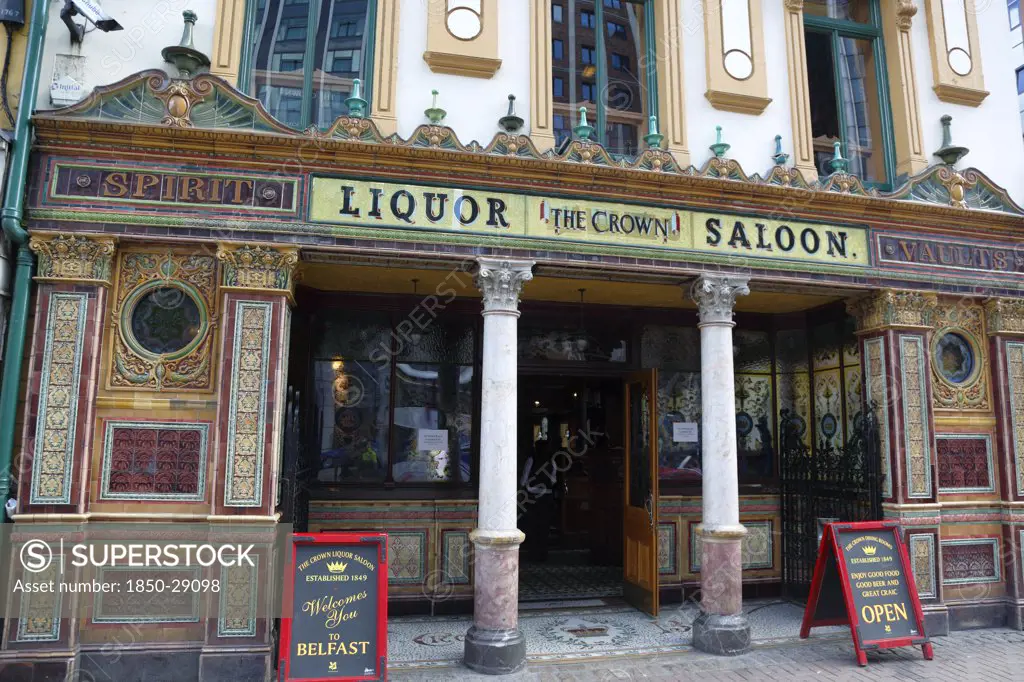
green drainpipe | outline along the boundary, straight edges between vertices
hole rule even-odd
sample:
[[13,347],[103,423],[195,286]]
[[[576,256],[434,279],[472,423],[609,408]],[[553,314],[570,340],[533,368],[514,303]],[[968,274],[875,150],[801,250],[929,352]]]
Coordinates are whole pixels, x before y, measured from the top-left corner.
[[23,227],[25,185],[30,154],[32,134],[31,116],[39,86],[42,53],[48,16],[49,0],[34,0],[32,4],[21,97],[16,117],[13,143],[14,147],[0,219],[0,225],[12,248],[17,248],[16,265],[0,396],[0,506],[5,505],[10,493],[11,469],[20,383],[32,279],[33,257],[28,246],[28,233]]

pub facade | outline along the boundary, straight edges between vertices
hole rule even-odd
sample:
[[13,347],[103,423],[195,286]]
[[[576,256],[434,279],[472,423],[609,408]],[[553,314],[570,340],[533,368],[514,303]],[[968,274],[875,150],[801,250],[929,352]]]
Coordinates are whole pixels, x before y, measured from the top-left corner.
[[[960,147],[960,111],[985,107],[980,62],[963,77],[943,60],[930,76],[937,101],[901,69],[954,38],[930,3],[895,3],[743,3],[752,29],[736,58],[721,13],[705,12],[706,91],[698,103],[683,93],[682,3],[530,1],[513,21],[496,2],[438,3],[425,17],[399,2],[307,3],[217,3],[211,73],[144,70],[98,88],[74,106],[36,112],[23,222],[34,265],[14,449],[14,522],[210,522],[230,533],[281,522],[301,531],[387,531],[390,613],[473,613],[464,662],[487,673],[513,672],[525,664],[525,642],[516,622],[518,602],[616,596],[648,614],[692,598],[700,603],[693,644],[716,653],[742,653],[751,640],[742,600],[756,596],[806,597],[822,524],[830,520],[899,520],[930,636],[968,627],[1024,624],[1024,208]],[[76,617],[55,616],[54,596],[27,599],[5,618],[0,664],[15,670],[115,670],[126,680],[158,659],[204,679],[263,679],[274,671],[275,624],[257,614],[256,591],[213,619],[196,608],[166,623],[126,604]],[[869,48],[859,59],[885,86],[873,103],[839,101],[840,126],[819,128],[822,78],[800,58],[849,29]],[[398,96],[411,71],[459,92],[462,99]],[[305,67],[283,68],[301,18],[326,28],[306,42]],[[528,72],[508,56],[498,15],[530,50]],[[397,56],[399,29],[424,33],[414,67]],[[100,656],[128,623],[133,642],[115,658]],[[787,105],[785,136],[758,125]],[[764,65],[774,59],[790,80],[778,93]],[[775,22],[785,22],[786,45],[765,43]],[[970,13],[964,24],[977,45],[978,19]],[[606,95],[584,96],[592,75]]]

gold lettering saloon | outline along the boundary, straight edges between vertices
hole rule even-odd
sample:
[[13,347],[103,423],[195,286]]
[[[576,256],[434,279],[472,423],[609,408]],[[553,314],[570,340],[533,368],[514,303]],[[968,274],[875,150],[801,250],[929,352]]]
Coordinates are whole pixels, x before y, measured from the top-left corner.
[[827,263],[840,266],[867,267],[870,263],[867,231],[864,227],[824,225],[759,217],[700,212],[662,207],[427,186],[407,185],[313,177],[309,208],[310,221],[356,228],[395,228],[534,238],[566,242],[587,242],[623,247],[642,247],[779,260]]

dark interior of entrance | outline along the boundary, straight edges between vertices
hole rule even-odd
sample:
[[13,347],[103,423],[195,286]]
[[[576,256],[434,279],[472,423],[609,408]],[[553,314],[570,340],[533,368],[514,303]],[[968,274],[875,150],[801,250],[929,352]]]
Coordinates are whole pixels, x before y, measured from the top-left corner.
[[623,419],[623,383],[620,377],[589,377],[545,374],[520,376],[519,393],[519,526],[527,536],[521,550],[520,602],[615,597],[622,595],[623,567],[623,482],[624,478]]

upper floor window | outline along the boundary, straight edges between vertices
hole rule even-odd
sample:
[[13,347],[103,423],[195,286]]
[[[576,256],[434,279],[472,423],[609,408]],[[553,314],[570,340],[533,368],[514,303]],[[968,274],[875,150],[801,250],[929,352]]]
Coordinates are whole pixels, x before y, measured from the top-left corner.
[[[554,114],[567,125],[555,128],[556,139],[560,142],[571,135],[571,130],[578,120],[580,105],[588,108],[588,120],[596,129],[591,139],[601,142],[613,154],[635,155],[646,132],[650,111],[656,111],[656,73],[658,61],[654,53],[655,46],[646,44],[645,37],[647,29],[654,26],[653,0],[605,0],[580,11],[580,24],[594,32],[574,30],[572,26],[553,25],[553,36],[560,45],[553,47],[553,78],[564,82],[561,94],[554,93]],[[562,42],[569,60],[562,60]]]
[[348,114],[346,99],[351,96],[354,79],[360,78],[364,85],[361,97],[370,101],[376,0],[252,0],[249,9],[253,26],[252,73],[249,82],[250,93],[261,101],[271,114],[288,125],[299,128],[315,125],[322,128],[329,127],[338,117]]
[[553,4],[552,7],[552,19],[554,23],[563,23],[563,5]]
[[811,123],[816,165],[821,175],[829,175],[834,142],[840,141],[842,154],[850,160],[850,172],[869,185],[886,187],[892,180],[894,164],[891,116],[888,100],[879,0],[807,0],[804,5],[807,61]]
[[552,58],[555,60],[560,60],[564,59],[564,42],[558,39],[552,40]]
[[1020,4],[1019,0],[1007,0],[1007,5],[1010,25],[1010,29],[1014,30],[1020,27],[1021,23]]

